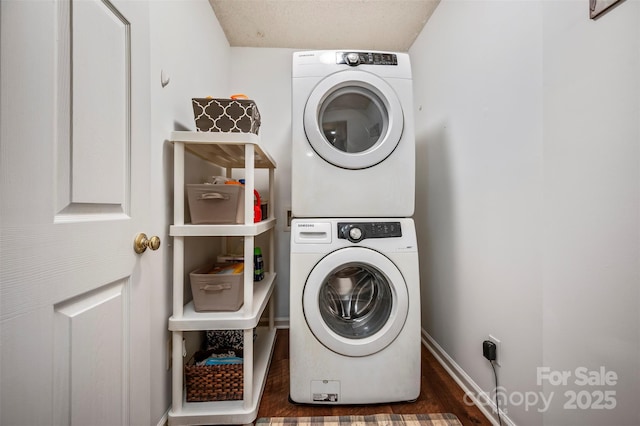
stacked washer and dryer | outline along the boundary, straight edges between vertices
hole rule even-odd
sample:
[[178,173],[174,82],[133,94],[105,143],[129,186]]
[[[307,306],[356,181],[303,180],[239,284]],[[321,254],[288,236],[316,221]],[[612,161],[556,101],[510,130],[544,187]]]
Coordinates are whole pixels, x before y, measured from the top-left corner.
[[420,393],[420,292],[417,242],[413,219],[415,192],[415,150],[411,68],[408,54],[371,51],[311,51],[293,53],[292,77],[292,201],[290,293],[290,399],[295,402],[317,404],[368,404],[415,400]]

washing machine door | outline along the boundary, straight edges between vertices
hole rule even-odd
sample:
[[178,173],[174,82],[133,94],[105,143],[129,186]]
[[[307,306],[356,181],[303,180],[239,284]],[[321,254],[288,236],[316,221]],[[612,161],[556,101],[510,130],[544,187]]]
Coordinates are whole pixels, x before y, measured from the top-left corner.
[[391,260],[377,251],[361,247],[349,247],[332,252],[319,261],[308,276],[303,293],[303,307],[305,318],[310,329],[315,336],[324,346],[337,353],[348,356],[366,356],[377,352],[388,346],[401,332],[407,316],[409,303],[406,283],[401,273]]
[[317,154],[326,161],[336,166],[348,169],[361,169],[373,166],[383,161],[394,151],[402,136],[404,122],[401,104],[393,88],[383,79],[366,71],[348,70],[329,75],[316,86],[309,97],[304,110],[304,127],[308,141]]

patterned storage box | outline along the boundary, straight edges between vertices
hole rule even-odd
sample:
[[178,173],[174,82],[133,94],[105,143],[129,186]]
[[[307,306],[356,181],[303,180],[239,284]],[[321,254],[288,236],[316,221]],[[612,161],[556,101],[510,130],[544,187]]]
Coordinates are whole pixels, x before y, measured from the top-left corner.
[[[220,350],[224,351],[228,350],[232,350],[241,356],[243,349],[243,330],[206,330],[206,348]],[[256,334],[254,329],[254,340]]]
[[202,98],[193,98],[192,101],[196,127],[198,131],[205,132],[220,132],[251,133],[258,134],[260,123],[260,115],[254,100],[236,99]]

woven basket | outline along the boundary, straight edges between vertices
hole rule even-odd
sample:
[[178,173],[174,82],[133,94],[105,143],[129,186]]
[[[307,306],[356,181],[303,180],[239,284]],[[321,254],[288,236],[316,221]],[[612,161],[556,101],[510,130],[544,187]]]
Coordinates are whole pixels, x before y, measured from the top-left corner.
[[186,402],[193,402],[216,401],[231,400],[243,400],[243,364],[199,366],[190,364],[185,366]]

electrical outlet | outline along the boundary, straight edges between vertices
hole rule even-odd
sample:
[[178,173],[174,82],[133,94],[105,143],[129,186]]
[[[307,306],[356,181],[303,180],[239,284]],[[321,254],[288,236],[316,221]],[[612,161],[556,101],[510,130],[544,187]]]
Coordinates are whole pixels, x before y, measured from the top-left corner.
[[496,360],[494,361],[495,365],[501,366],[502,360],[502,356],[501,341],[495,337],[491,335],[489,335],[487,340],[488,340],[492,342],[496,345]]
[[284,230],[286,232],[290,232],[291,230],[292,212],[290,208],[286,210],[286,224]]
[[487,340],[486,339],[483,343],[483,355],[487,360],[491,361],[495,361],[496,359],[496,346],[494,342]]

